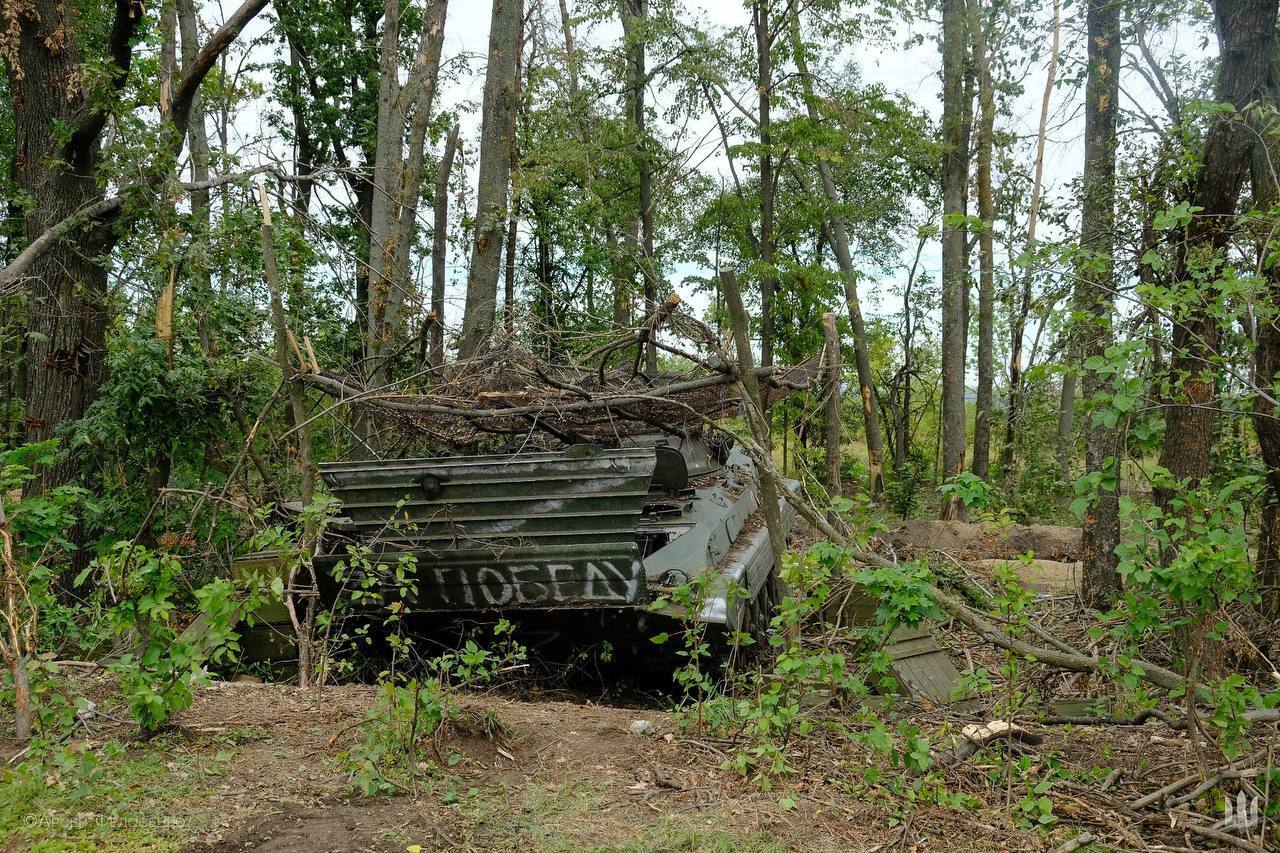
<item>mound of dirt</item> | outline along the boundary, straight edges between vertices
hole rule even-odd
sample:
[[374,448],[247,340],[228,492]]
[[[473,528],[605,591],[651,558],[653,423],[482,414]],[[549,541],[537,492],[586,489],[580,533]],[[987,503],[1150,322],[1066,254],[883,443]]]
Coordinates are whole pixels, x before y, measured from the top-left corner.
[[994,577],[996,569],[1006,566],[1011,567],[1024,583],[1039,592],[1054,595],[1073,594],[1078,591],[1082,572],[1082,564],[1078,562],[1069,562],[1035,559],[1025,562],[1018,560],[994,559],[983,559],[970,562],[969,566],[976,569],[982,574],[988,577]]
[[1003,528],[992,524],[915,519],[904,522],[878,538],[898,552],[911,553],[941,551],[959,559],[1013,559],[1031,551],[1036,558],[1057,561],[1073,562],[1078,559],[1081,545],[1081,532],[1078,528],[1047,525],[1012,525]]

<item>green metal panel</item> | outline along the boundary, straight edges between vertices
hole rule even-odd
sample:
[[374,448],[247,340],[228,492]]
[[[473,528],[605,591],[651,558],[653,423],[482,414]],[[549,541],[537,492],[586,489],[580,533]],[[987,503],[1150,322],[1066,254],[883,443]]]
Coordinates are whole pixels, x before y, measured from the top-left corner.
[[337,463],[321,464],[319,473],[342,503],[343,513],[363,539],[414,546],[429,543],[436,548],[470,548],[496,543],[540,543],[553,538],[556,545],[632,541],[656,460],[652,448],[603,449],[584,444],[562,452]]
[[[369,560],[370,568],[379,579],[378,590],[384,601],[402,601],[412,610],[425,611],[582,606],[633,606],[643,602],[646,591],[644,572],[634,541],[548,545],[547,546],[396,551],[385,550]],[[317,558],[315,563],[324,579],[323,597],[337,590],[331,571],[342,559],[338,554]],[[386,570],[407,557],[412,557],[404,594],[389,579],[393,574]],[[350,575],[358,580],[364,572],[354,572]]]

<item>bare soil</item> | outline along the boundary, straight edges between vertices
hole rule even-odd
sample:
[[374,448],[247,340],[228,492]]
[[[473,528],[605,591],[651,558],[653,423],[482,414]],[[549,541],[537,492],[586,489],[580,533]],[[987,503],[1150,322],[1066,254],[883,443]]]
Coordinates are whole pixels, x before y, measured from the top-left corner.
[[959,559],[1014,559],[1029,552],[1037,559],[1074,562],[1079,556],[1081,536],[1079,528],[1048,525],[1014,525],[1002,526],[987,523],[955,522],[917,519],[903,522],[878,538],[881,543],[897,551],[909,553],[939,551]]
[[[376,700],[373,687],[329,687],[318,695],[281,685],[220,684],[200,692],[195,705],[178,720],[195,754],[219,748],[216,737],[229,731],[252,732],[253,742],[230,759],[218,784],[184,803],[193,820],[187,849],[225,851],[262,850],[402,851],[415,843],[424,849],[713,849],[849,850],[871,849],[891,838],[908,849],[1040,849],[1039,836],[1016,829],[1001,829],[936,806],[915,807],[904,829],[901,803],[869,801],[849,794],[850,773],[863,767],[856,755],[818,743],[797,744],[802,772],[771,792],[720,766],[733,746],[678,736],[668,715],[559,700],[527,701],[492,695],[466,697],[467,715],[486,713],[501,722],[506,734],[497,740],[457,732],[441,744],[441,754],[462,754],[463,761],[401,796],[366,797],[354,792],[337,756],[360,736],[353,726]],[[636,736],[628,729],[640,717],[654,724],[651,734]],[[962,839],[955,836],[956,822],[972,823]]]

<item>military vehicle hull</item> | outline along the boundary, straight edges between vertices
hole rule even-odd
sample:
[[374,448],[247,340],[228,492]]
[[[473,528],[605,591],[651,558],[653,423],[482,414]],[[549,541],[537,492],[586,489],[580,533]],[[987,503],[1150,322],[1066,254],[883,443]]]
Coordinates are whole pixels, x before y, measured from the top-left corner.
[[[325,599],[339,595],[342,584],[365,585],[370,570],[377,576],[377,599],[401,601],[411,613],[588,608],[648,608],[655,599],[686,583],[706,591],[705,604],[693,618],[742,631],[766,615],[752,601],[768,591],[776,570],[762,517],[752,462],[739,449],[723,446],[717,451],[698,439],[642,436],[617,449],[580,445],[555,453],[531,453],[320,465],[320,474],[342,506],[332,530],[358,548],[337,547],[316,559]],[[794,521],[794,511],[783,501],[784,536]],[[411,567],[408,584],[396,567]]]
[[[634,648],[653,650],[649,636],[691,619],[723,630],[714,631],[731,646],[739,632],[762,636],[783,593],[762,511],[755,468],[749,457],[730,443],[657,434],[624,439],[617,448],[578,444],[559,451],[321,464],[319,473],[341,507],[314,562],[322,603],[353,602],[377,622],[376,611],[394,603],[401,618],[417,617],[436,626],[469,625],[496,614],[520,614],[521,624],[538,625],[545,636],[572,637],[584,642],[630,640]],[[960,676],[926,629],[897,633],[886,650],[905,692],[945,702]],[[861,622],[874,620],[875,601],[861,595],[836,616]],[[794,525],[795,510],[785,499],[779,503],[783,537]],[[259,568],[264,554],[243,558]]]

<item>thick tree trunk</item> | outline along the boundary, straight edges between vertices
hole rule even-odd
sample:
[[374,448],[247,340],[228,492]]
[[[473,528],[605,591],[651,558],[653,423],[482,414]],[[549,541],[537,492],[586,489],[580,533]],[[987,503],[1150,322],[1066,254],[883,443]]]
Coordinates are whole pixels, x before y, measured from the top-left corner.
[[[1089,0],[1087,8],[1088,71],[1085,106],[1085,142],[1080,246],[1082,254],[1074,297],[1076,310],[1084,323],[1074,334],[1081,362],[1102,355],[1110,342],[1115,283],[1114,266],[1117,121],[1119,101],[1119,71],[1122,55],[1119,6],[1111,0]],[[1082,592],[1086,605],[1103,609],[1119,595],[1121,587],[1115,551],[1119,543],[1118,488],[1121,452],[1120,431],[1090,421],[1086,428],[1085,457],[1087,473],[1108,472],[1098,486],[1097,498],[1089,503],[1084,517],[1082,548],[1083,572]],[[1082,375],[1082,395],[1087,404],[1106,384],[1100,373],[1086,370]]]
[[[943,223],[942,230],[942,365],[942,477],[944,481],[962,472],[966,447],[965,386],[965,349],[966,339],[965,306],[969,277],[965,264],[966,229],[953,220],[964,214],[968,174],[968,140],[965,135],[964,79],[967,36],[965,0],[943,0],[942,50],[943,56],[943,134],[944,150],[942,166]],[[954,498],[943,507],[943,518],[957,518],[963,515],[963,508]]]
[[[3,51],[12,101],[15,141],[15,177],[18,190],[33,202],[26,210],[25,233],[28,244],[100,197],[97,181],[102,121],[87,92],[73,84],[68,98],[68,81],[83,79],[81,48],[74,36],[77,29],[73,8],[48,0],[17,8],[12,23],[18,27],[16,52]],[[26,369],[26,441],[35,442],[53,438],[59,428],[82,416],[94,398],[104,373],[107,274],[98,257],[115,243],[110,228],[93,223],[60,241],[29,267],[25,363]],[[71,459],[43,469],[27,488],[39,491],[68,482],[76,465]],[[128,44],[142,11],[125,8],[123,20],[118,9],[116,27],[125,27],[121,73],[127,75],[129,60]],[[56,51],[46,45],[46,33],[70,34]],[[67,127],[78,129],[68,139],[62,135]]]
[[[1261,609],[1270,618],[1280,617],[1280,407],[1274,403],[1276,382],[1280,377],[1280,266],[1259,263],[1266,279],[1270,305],[1259,311],[1255,345],[1254,382],[1256,388],[1252,404],[1252,419],[1266,473],[1267,490],[1262,504],[1256,558],[1256,586],[1261,598]],[[1280,201],[1276,172],[1280,149],[1275,127],[1261,128],[1253,154],[1251,181],[1255,203],[1258,209],[1270,213]],[[1267,106],[1274,110],[1280,107],[1280,78],[1274,71],[1269,81]],[[1267,258],[1275,249],[1274,239],[1260,246],[1260,258]]]
[[[9,81],[15,148],[14,183],[32,203],[25,213],[24,230],[29,246],[101,199],[97,171],[101,155],[100,138],[113,102],[111,95],[126,86],[135,36],[146,10],[135,0],[116,0],[115,13],[101,56],[85,57],[77,37],[80,27],[73,8],[51,0],[37,0],[14,10],[8,26],[13,48],[2,52]],[[86,225],[49,242],[25,262],[28,320],[25,352],[26,440],[40,441],[55,437],[59,429],[82,416],[94,398],[104,374],[107,274],[101,259],[117,242],[111,220],[90,219]],[[183,139],[201,81],[224,50],[267,1],[247,0],[212,37],[171,90],[162,115],[176,145]],[[77,462],[70,459],[40,471],[27,488],[41,491],[70,480]],[[102,86],[84,87],[83,81],[99,78],[85,70],[88,63],[98,67],[104,63],[112,70]]]
[[[1208,265],[1220,258],[1231,233],[1239,195],[1249,165],[1255,136],[1241,130],[1239,114],[1267,96],[1268,71],[1274,55],[1277,0],[1219,0],[1215,4],[1215,22],[1221,51],[1216,101],[1232,104],[1239,113],[1218,115],[1207,136],[1202,164],[1190,202],[1202,209],[1186,228],[1184,247],[1180,253],[1176,280],[1186,281],[1214,275]],[[1215,287],[1206,288],[1203,302],[1183,304],[1175,317],[1170,365],[1174,388],[1166,413],[1166,428],[1160,463],[1176,480],[1195,489],[1210,472],[1218,376],[1213,366],[1222,335],[1212,302],[1219,297]],[[1181,489],[1159,488],[1154,495],[1159,505],[1164,509]]]
[[522,42],[523,0],[494,0],[489,41],[489,62],[485,81],[478,178],[475,234],[467,288],[462,330],[459,341],[459,358],[470,358],[481,349],[492,331],[496,310],[498,280],[501,270],[502,241],[505,233],[517,103],[517,64]]
[[986,480],[989,473],[994,377],[994,267],[995,263],[993,231],[995,216],[992,185],[992,163],[994,142],[995,98],[992,70],[992,58],[995,48],[990,42],[993,14],[982,14],[975,30],[974,52],[977,56],[979,113],[978,121],[977,168],[978,216],[985,223],[979,235],[979,259],[977,381],[972,468],[973,473]]

